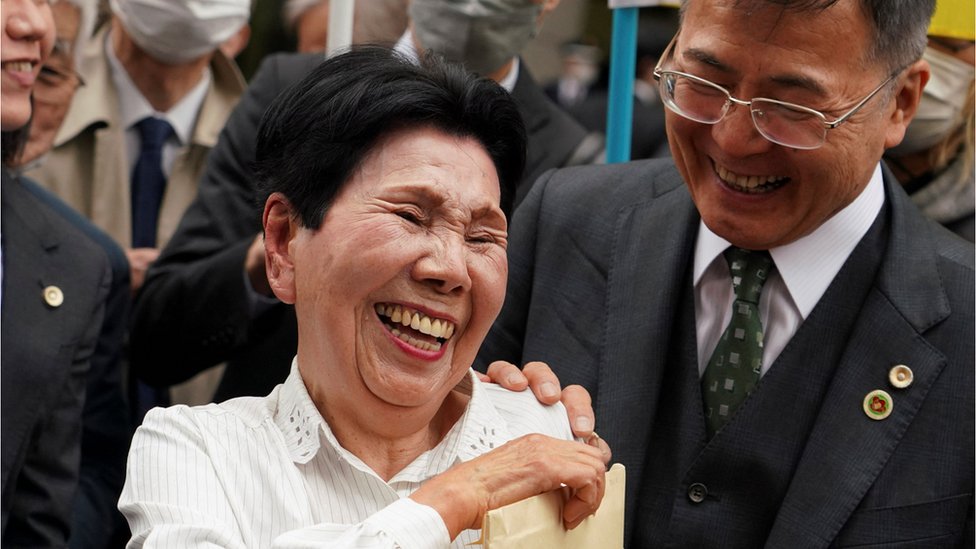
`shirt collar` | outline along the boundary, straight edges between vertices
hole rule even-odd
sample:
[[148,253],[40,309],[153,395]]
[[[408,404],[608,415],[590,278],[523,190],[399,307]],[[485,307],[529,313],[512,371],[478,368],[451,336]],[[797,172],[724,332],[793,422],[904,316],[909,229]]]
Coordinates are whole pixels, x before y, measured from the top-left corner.
[[[770,254],[794,302],[805,319],[823,295],[853,250],[870,228],[884,204],[884,191],[881,168],[878,163],[869,182],[855,200],[825,222],[812,233],[786,245],[770,249]],[[693,269],[695,286],[712,263],[731,244],[713,232],[701,221],[696,244]]]
[[172,108],[165,113],[157,112],[142,95],[117,57],[111,44],[111,31],[105,35],[105,49],[114,86],[118,92],[120,119],[124,128],[129,129],[144,118],[152,116],[164,119],[171,125],[181,145],[189,144],[197,115],[204,100],[212,78],[210,69],[206,68],[200,81]]
[[320,444],[319,428],[325,423],[309,395],[299,372],[297,362],[297,356],[293,360],[290,373],[282,386],[277,408],[275,412],[274,419],[284,438],[285,444],[291,459],[297,463],[304,464],[311,460],[319,450]]
[[[469,370],[466,376],[458,386],[458,390],[471,396],[464,413],[441,442],[436,447],[420,456],[392,479],[391,483],[400,481],[419,482],[442,472],[456,462],[469,460],[503,444],[513,438],[506,423],[492,404],[473,371]],[[338,455],[354,467],[368,473],[373,472],[365,463],[340,445],[331,429],[322,417],[307,391],[299,371],[296,357],[293,361],[290,374],[282,386],[274,421],[282,433],[288,453],[294,463],[307,464],[322,448],[322,439]]]
[[[414,43],[412,35],[412,30],[408,28],[394,46],[394,50],[407,59],[416,64],[419,63],[419,56]],[[498,84],[511,94],[516,84],[520,68],[520,60],[516,55],[513,59],[512,69],[509,72]]]

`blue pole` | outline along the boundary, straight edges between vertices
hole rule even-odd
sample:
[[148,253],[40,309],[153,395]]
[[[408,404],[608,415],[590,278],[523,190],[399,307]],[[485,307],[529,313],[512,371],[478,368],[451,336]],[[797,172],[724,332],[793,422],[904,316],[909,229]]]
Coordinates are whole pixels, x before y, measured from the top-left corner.
[[614,8],[613,13],[613,25],[611,47],[607,135],[607,162],[611,163],[630,161],[633,108],[633,93],[636,65],[636,45],[638,26],[639,8]]

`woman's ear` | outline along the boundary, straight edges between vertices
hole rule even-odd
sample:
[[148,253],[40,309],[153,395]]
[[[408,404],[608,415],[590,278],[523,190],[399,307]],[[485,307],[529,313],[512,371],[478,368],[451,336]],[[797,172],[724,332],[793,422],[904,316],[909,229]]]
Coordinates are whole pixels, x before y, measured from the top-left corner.
[[295,276],[293,252],[291,244],[298,232],[299,228],[297,214],[286,197],[280,193],[273,193],[266,202],[263,214],[263,219],[265,246],[265,258],[268,282],[275,296],[284,303],[293,304],[295,300]]
[[885,149],[890,148],[899,144],[903,139],[906,129],[916,113],[922,95],[922,91],[930,76],[930,68],[927,61],[920,59],[904,70],[905,74],[899,77],[898,87],[893,96],[894,108],[889,117],[885,135]]

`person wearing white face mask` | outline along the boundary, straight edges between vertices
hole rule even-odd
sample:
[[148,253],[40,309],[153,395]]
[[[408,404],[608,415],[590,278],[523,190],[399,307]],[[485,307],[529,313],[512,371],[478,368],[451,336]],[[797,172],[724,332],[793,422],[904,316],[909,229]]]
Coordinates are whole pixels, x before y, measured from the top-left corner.
[[[28,173],[92,220],[126,248],[133,271],[133,290],[138,289],[143,273],[173,231],[183,211],[195,194],[196,182],[221,127],[246,85],[236,66],[218,48],[232,38],[246,26],[250,11],[249,0],[200,1],[196,0],[110,0],[112,15],[85,47],[78,71],[87,84],[77,93],[55,141],[54,149],[40,166]],[[163,144],[161,170],[168,177],[162,196],[158,198],[158,220],[153,225],[148,239],[134,237],[134,229],[146,220],[132,210],[131,197],[140,191],[131,178],[143,142],[137,124],[149,116],[166,121],[172,129]]]
[[[246,86],[237,66],[219,48],[247,31],[251,0],[110,0],[112,16],[85,45],[78,70],[86,85],[77,91],[55,139],[53,150],[27,174],[93,221],[124,248],[130,264],[133,292],[139,289],[146,269],[169,239],[183,213],[196,194],[197,183],[221,129]],[[189,402],[195,393],[210,395],[214,384],[200,381],[173,394],[173,401]],[[151,404],[166,403],[168,394],[142,390],[136,406],[145,409]]]
[[974,24],[974,4],[966,0],[940,0],[929,29],[929,42],[923,57],[931,67],[931,78],[924,89],[917,114],[907,129],[903,142],[886,153],[885,159],[912,199],[925,214],[970,241],[975,239],[976,185],[974,171],[974,85],[976,81],[976,50]]

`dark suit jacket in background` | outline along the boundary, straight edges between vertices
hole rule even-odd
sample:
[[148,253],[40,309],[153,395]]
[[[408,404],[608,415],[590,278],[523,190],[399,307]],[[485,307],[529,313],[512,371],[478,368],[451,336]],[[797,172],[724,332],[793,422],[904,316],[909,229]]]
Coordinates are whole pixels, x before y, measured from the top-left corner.
[[[2,223],[3,252],[2,327],[2,452],[2,547],[64,547],[67,541],[73,501],[77,487],[86,381],[102,322],[112,274],[104,251],[23,187],[22,183],[3,170],[0,219]],[[57,286],[63,292],[63,303],[56,308],[46,304],[42,291],[48,286]]]
[[[691,273],[699,216],[670,159],[558,170],[544,175],[518,210],[510,227],[509,282],[505,305],[478,357],[482,365],[494,359],[548,361],[564,384],[580,383],[593,395],[597,431],[612,447],[614,459],[627,467],[626,531],[630,549],[649,547],[648,539],[666,540],[678,547],[814,547],[847,546],[950,547],[973,542],[974,436],[974,247],[922,216],[886,172],[884,213],[869,234],[881,245],[864,247],[863,241],[801,328],[807,343],[835,348],[837,360],[825,362],[817,351],[798,357],[799,331],[725,429],[738,435],[737,469],[715,460],[715,447],[734,444],[721,432],[706,440],[698,380]],[[875,422],[862,411],[863,397],[873,389],[886,389],[894,400],[892,416]],[[794,406],[809,410],[809,426],[797,440],[769,440],[763,434],[792,426]],[[812,334],[806,325],[830,325],[821,312],[826,307],[849,311],[850,329]],[[751,501],[771,498],[765,475],[777,471],[788,480],[757,524]],[[897,364],[910,365],[916,378],[909,388],[893,389],[888,382],[888,369]],[[872,254],[878,258],[870,273],[848,269]],[[696,504],[688,494],[695,482],[701,483],[708,495]],[[816,400],[810,395],[816,376],[823,378]],[[792,443],[796,459],[780,457]],[[685,402],[679,411],[668,403]],[[752,422],[736,421],[741,413]]]
[[107,297],[104,318],[87,377],[78,490],[75,498],[69,547],[73,549],[107,548],[113,540],[127,536],[127,526],[117,506],[125,476],[127,454],[133,430],[123,383],[123,351],[124,331],[127,326],[131,291],[130,284],[130,267],[124,252],[112,238],[75,210],[28,178],[21,177],[25,189],[102,248],[108,258],[111,269],[111,286]]
[[[632,114],[630,159],[636,160],[669,156],[668,144],[666,135],[664,106],[660,100],[648,101],[641,100],[635,95],[632,102]],[[599,89],[591,91],[583,101],[567,110],[581,125],[591,131],[606,135],[609,98],[607,90]]]
[[[214,400],[218,401],[241,395],[265,395],[286,377],[296,349],[297,331],[293,308],[279,303],[264,307],[260,314],[252,315],[243,273],[247,248],[261,229],[261,207],[255,203],[255,183],[249,162],[253,162],[256,136],[262,114],[278,93],[301,79],[323,59],[317,54],[278,54],[267,57],[221,133],[217,146],[212,150],[196,199],[184,216],[173,238],[152,266],[135,305],[131,337],[132,369],[150,384],[165,386],[180,382],[209,367],[228,360],[228,365]],[[534,82],[523,63],[513,93],[525,122],[529,138],[525,176],[516,194],[517,199],[537,176],[549,168],[594,160],[602,149],[602,142],[593,147],[586,131],[549,101]]]

